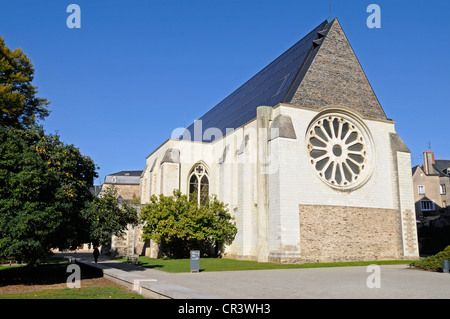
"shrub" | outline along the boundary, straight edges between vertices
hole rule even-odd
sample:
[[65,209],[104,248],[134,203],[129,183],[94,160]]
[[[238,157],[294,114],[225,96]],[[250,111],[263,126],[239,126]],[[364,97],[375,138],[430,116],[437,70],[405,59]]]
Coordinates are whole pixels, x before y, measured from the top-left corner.
[[152,240],[160,245],[161,251],[163,256],[174,258],[185,258],[189,257],[189,251],[193,249],[199,250],[206,254],[214,246],[217,250],[214,254],[218,255],[220,248],[224,244],[228,245],[234,240],[237,230],[234,219],[228,211],[227,205],[219,201],[215,196],[211,196],[207,202],[203,205],[198,205],[197,199],[193,196],[188,199],[187,195],[182,194],[179,190],[175,190],[172,196],[167,196],[161,195],[158,197],[154,195],[150,198],[150,203],[144,206],[141,211],[141,221],[144,225],[142,238]]
[[450,245],[440,252],[436,254],[420,260],[411,263],[411,266],[422,269],[426,270],[435,271],[442,271],[442,261],[445,260],[450,260]]

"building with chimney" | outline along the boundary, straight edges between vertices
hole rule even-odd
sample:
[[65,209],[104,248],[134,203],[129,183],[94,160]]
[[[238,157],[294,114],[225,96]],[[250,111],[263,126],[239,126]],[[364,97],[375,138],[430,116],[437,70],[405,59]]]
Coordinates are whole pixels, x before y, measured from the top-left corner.
[[[428,150],[423,153],[423,159],[424,161],[422,165],[414,167],[412,172],[414,188],[414,198],[417,218],[421,220],[435,220],[446,216],[450,217],[450,160],[443,160],[435,159],[434,153]],[[450,219],[448,224],[450,225]]]

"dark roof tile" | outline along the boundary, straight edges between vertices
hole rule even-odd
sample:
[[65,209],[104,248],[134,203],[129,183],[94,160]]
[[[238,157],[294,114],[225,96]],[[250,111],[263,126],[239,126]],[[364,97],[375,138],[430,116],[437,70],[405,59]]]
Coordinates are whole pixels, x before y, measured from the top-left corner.
[[[325,29],[329,22],[325,21],[318,26],[280,56],[218,104],[200,118],[202,127],[202,137],[205,130],[209,128],[218,128],[225,136],[227,128],[235,129],[250,121],[256,117],[256,110],[258,106],[275,106],[280,103],[285,102],[289,102],[289,96],[292,91],[293,86],[297,87],[300,83],[299,76],[302,77],[302,67],[308,60],[310,53],[315,47],[313,41],[324,36],[317,33]],[[190,132],[192,140],[199,140],[194,135],[194,123],[186,129]]]

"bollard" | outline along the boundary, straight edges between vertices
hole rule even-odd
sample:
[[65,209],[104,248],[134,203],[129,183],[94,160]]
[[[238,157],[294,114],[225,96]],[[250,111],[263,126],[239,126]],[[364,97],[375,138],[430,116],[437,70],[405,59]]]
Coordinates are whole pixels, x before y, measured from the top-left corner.
[[449,273],[450,271],[450,260],[443,260],[442,263],[443,273]]

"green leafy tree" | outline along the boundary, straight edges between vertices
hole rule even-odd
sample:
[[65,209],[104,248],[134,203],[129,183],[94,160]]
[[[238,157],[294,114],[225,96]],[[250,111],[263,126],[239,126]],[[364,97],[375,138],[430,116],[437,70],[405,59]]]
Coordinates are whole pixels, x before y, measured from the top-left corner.
[[128,224],[133,225],[137,225],[138,221],[138,217],[136,209],[126,203],[120,204],[117,195],[117,189],[113,186],[112,186],[101,192],[99,197],[95,197],[93,201],[89,204],[87,208],[83,213],[85,218],[89,223],[89,242],[92,242],[95,246],[111,244],[111,235],[121,236],[126,229]]
[[49,115],[48,104],[50,103],[44,98],[37,98],[37,88],[31,84],[34,77],[34,72],[33,65],[26,55],[19,48],[12,51],[6,46],[4,40],[0,35],[0,107],[1,111],[0,126],[12,128],[21,128],[19,129],[29,128],[36,123],[36,119],[42,119]]
[[179,190],[175,190],[172,196],[152,196],[149,204],[145,205],[141,210],[140,217],[143,224],[143,238],[152,240],[160,244],[164,255],[172,257],[187,257],[191,249],[199,249],[204,253],[208,253],[213,244],[218,247],[224,244],[231,244],[237,232],[233,218],[228,212],[227,205],[221,202],[213,195],[205,205],[198,205],[197,201],[194,197],[189,200],[187,196],[182,194]]
[[59,136],[51,134],[46,135],[41,127],[34,127],[24,130],[5,128],[0,126],[0,257],[14,256],[19,260],[33,264],[47,256],[51,248],[69,249],[74,248],[88,239],[88,223],[82,215],[82,211],[87,203],[92,201],[93,196],[89,189],[93,184],[93,180],[97,176],[95,164],[89,157],[83,156],[75,146],[67,145],[60,141]]
[[49,115],[47,99],[37,97],[37,88],[31,84],[34,76],[33,64],[20,49],[12,50],[5,46],[5,40],[0,36],[0,223],[0,258],[14,256],[17,260],[35,264],[49,255],[51,248],[74,249],[82,243],[89,242],[95,227],[92,223],[93,218],[87,213],[96,211],[90,207],[97,201],[89,190],[97,176],[95,163],[87,156],[83,156],[75,146],[64,144],[56,134],[46,134],[42,126],[38,126],[37,121]]

